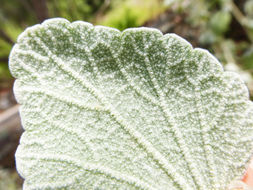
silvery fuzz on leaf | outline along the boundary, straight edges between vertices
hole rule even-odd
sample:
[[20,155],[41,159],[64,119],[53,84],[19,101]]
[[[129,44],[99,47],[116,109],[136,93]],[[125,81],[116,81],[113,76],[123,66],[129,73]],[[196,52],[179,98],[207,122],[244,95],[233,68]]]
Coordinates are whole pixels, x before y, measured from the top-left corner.
[[19,37],[10,54],[9,66],[12,74],[16,79],[14,89],[16,98],[20,106],[20,114],[25,131],[22,136],[16,154],[17,171],[25,179],[23,190],[46,189],[109,189],[184,190],[224,190],[234,181],[242,177],[253,151],[253,105],[249,98],[248,89],[237,74],[224,71],[221,64],[208,51],[198,48],[194,49],[187,41],[174,34],[163,35],[159,30],[148,28],[138,28],[128,29],[121,32],[112,28],[92,25],[86,22],[79,21],[71,23],[64,19],[59,18],[47,20],[43,23],[26,29]]

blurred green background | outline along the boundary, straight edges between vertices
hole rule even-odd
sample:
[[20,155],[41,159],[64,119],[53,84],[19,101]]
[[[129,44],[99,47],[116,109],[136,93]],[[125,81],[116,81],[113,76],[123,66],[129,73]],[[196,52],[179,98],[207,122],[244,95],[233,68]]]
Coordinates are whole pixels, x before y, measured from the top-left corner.
[[217,57],[227,70],[238,72],[248,86],[252,96],[253,94],[253,79],[252,81],[253,70],[253,0],[151,0],[0,0],[0,190],[4,190],[21,189],[22,181],[15,171],[14,153],[21,133],[20,122],[9,124],[5,122],[1,123],[1,119],[6,112],[16,105],[12,92],[13,79],[10,74],[8,68],[8,59],[9,53],[19,34],[27,27],[42,22],[46,19],[54,17],[63,17],[71,21],[82,20],[90,22],[96,25],[104,25],[114,27],[123,30],[130,27],[134,27],[145,26],[158,28],[164,33],[175,33],[185,38],[192,43],[193,47],[201,47],[207,49]]

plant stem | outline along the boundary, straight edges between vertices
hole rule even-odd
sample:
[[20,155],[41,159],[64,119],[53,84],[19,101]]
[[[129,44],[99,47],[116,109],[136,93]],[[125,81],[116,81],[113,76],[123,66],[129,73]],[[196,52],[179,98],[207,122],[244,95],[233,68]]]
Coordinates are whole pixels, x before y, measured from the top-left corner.
[[230,4],[232,13],[236,20],[241,24],[247,35],[249,39],[253,42],[253,37],[250,33],[248,29],[247,20],[246,16],[244,16],[242,12],[240,10],[236,5],[233,0],[230,0],[229,2]]
[[0,38],[3,39],[3,40],[11,45],[15,44],[14,43],[12,39],[1,29],[0,30]]

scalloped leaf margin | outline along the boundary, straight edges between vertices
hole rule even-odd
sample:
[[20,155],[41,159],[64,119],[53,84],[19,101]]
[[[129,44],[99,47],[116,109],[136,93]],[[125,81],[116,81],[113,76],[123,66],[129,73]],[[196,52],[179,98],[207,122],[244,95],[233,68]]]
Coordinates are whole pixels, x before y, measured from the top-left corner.
[[121,32],[115,29],[101,26],[96,26],[80,21],[70,23],[64,19],[58,18],[48,20],[39,25],[28,28],[19,37],[16,44],[11,51],[9,65],[12,75],[17,78],[14,88],[16,98],[20,105],[20,114],[25,131],[21,139],[16,154],[17,170],[25,180],[23,189],[179,189],[190,190],[225,189],[232,181],[240,178],[245,170],[245,166],[252,154],[253,138],[252,102],[249,101],[248,90],[238,75],[230,72],[224,72],[220,63],[207,51],[199,48],[193,49],[189,43],[175,34],[162,35],[159,30],[148,28],[133,28]]

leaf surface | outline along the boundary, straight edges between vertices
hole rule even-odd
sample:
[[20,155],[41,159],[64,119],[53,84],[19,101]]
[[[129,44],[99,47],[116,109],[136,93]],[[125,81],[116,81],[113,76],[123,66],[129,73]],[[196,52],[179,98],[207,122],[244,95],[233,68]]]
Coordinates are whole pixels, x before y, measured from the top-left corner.
[[66,19],[49,19],[42,24],[31,27],[21,34],[10,55],[10,69],[16,80],[14,89],[17,101],[21,104],[20,111],[23,126],[25,130],[16,153],[17,170],[25,178],[24,189],[137,189],[202,190],[225,189],[229,183],[241,177],[252,154],[253,138],[252,102],[249,101],[248,90],[240,78],[235,74],[223,71],[221,64],[205,50],[192,48],[190,44],[175,34],[162,35],[159,30],[147,28],[134,28],[120,32],[116,29],[93,25],[81,21],[70,23]]

